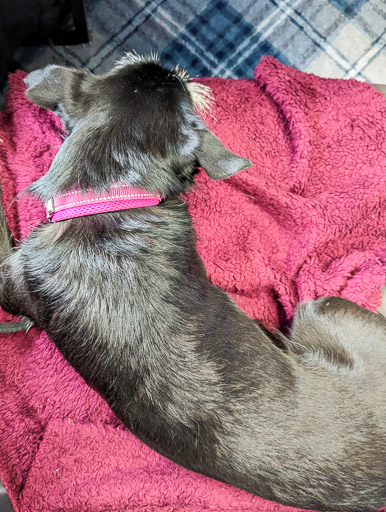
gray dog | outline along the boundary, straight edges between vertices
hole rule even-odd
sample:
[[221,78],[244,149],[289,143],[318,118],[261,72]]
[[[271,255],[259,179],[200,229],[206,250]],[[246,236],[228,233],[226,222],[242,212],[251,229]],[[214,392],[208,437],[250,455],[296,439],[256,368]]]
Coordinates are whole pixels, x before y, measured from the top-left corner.
[[46,175],[28,189],[45,202],[76,190],[104,194],[116,183],[164,196],[160,204],[68,219],[39,226],[3,263],[0,290],[0,304],[9,312],[29,318],[42,327],[85,381],[102,395],[122,422],[145,443],[180,465],[286,505],[322,510],[361,511],[386,505],[386,322],[380,317],[340,298],[327,298],[299,305],[289,337],[269,335],[235,306],[230,297],[210,283],[195,248],[195,235],[187,208],[177,196],[188,188],[199,163],[212,179],[224,179],[250,166],[250,162],[227,151],[196,115],[196,107],[204,106],[209,95],[204,87],[190,82],[187,73],[178,68],[170,71],[161,67],[157,59],[128,54],[111,72],[101,76],[53,65],[32,73],[26,79],[28,98],[42,107],[59,112],[70,131]]

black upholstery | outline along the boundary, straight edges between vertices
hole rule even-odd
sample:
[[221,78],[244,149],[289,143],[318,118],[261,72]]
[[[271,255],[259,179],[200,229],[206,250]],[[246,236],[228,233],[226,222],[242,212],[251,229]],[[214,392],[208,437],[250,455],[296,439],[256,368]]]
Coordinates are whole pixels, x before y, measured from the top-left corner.
[[0,480],[0,512],[14,512],[14,509],[13,509],[10,501],[5,489]]

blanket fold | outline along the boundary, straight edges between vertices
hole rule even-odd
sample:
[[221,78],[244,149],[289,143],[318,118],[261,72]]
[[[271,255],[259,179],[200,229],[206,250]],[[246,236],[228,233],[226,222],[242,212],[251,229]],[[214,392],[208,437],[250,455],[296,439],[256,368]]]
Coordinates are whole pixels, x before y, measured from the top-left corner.
[[[186,196],[198,236],[198,249],[213,283],[223,288],[249,316],[260,321],[269,329],[288,329],[298,302],[328,295],[342,296],[374,311],[379,306],[386,275],[386,99],[371,86],[351,80],[328,80],[298,72],[267,56],[257,67],[254,80],[199,79],[213,88],[215,99],[214,116],[205,118],[209,127],[229,149],[251,160],[254,167],[222,182],[213,182],[202,171],[197,175],[195,186]],[[67,512],[180,511],[207,511],[289,512],[294,509],[275,504],[179,467],[146,447],[123,427],[104,402],[67,363],[43,331],[34,327],[29,332],[0,335],[0,477],[8,492],[16,512]],[[11,74],[6,113],[0,116],[0,176],[2,187],[2,202],[9,225],[16,240],[23,240],[44,217],[44,206],[28,195],[15,196],[46,172],[62,141],[63,129],[56,116],[31,104],[24,95],[23,72]],[[0,322],[12,318],[0,310]]]

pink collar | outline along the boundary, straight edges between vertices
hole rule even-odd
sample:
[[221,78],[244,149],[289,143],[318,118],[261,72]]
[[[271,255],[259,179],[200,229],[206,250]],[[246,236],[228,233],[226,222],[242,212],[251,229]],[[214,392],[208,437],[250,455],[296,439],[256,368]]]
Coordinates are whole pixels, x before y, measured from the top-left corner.
[[162,194],[154,194],[139,188],[129,187],[124,185],[120,186],[116,185],[111,187],[108,191],[102,193],[73,191],[51,198],[46,204],[47,219],[51,222],[56,222],[73,218],[101,213],[155,205],[159,204],[162,199]]

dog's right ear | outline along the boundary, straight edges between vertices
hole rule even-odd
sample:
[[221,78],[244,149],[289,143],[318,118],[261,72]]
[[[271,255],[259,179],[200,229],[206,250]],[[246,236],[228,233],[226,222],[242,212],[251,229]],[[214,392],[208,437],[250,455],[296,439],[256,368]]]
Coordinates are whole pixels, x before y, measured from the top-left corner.
[[55,65],[49,65],[44,68],[31,72],[25,77],[24,81],[27,86],[26,95],[29,100],[41,107],[51,110],[55,110],[60,103],[63,103],[67,93],[71,90],[72,86],[81,75],[82,72],[72,69]]
[[251,161],[235,154],[225,148],[221,142],[212,132],[202,125],[203,129],[201,127],[201,143],[196,153],[196,155],[199,165],[204,168],[209,177],[215,180],[222,180],[232,176],[241,171],[249,168],[253,165]]

